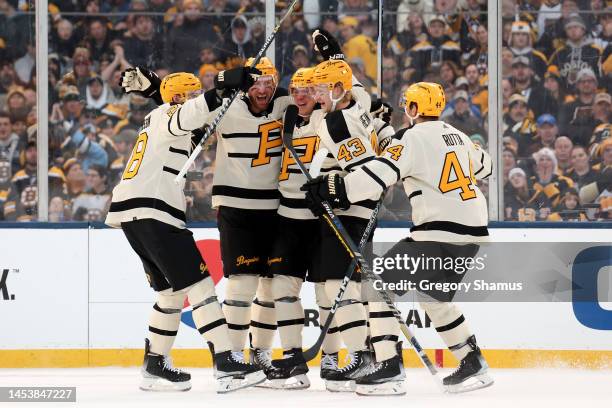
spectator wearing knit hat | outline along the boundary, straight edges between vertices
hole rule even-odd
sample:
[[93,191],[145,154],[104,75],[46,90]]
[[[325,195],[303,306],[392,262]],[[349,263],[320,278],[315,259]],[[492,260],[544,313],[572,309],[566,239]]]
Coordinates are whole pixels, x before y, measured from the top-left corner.
[[[573,187],[573,182],[570,178],[558,175],[558,163],[554,151],[548,148],[542,148],[533,155],[535,162],[535,174],[529,179],[530,187],[536,192],[542,192],[546,197],[550,204],[550,209],[556,209],[560,202],[561,198],[566,190]],[[543,215],[542,213],[541,218],[546,218],[550,213]]]
[[547,217],[549,210],[546,209],[549,204],[545,196],[542,192],[533,190],[529,185],[526,173],[521,167],[515,167],[509,171],[508,178],[508,182],[504,189],[504,194],[505,220],[510,221],[519,221],[524,222],[535,221],[539,218],[544,218],[540,215],[542,208]]
[[530,25],[524,21],[516,21],[512,23],[512,27],[508,45],[514,57],[526,57],[528,60],[528,66],[532,67],[535,76],[539,79],[543,79],[545,73],[548,65],[547,58],[542,52],[533,49],[533,34]]
[[557,66],[549,66],[544,76],[543,85],[545,89],[545,94],[543,111],[551,114],[558,115],[562,105],[565,101],[566,97],[566,91],[561,79]]
[[558,67],[560,75],[564,82],[566,88],[571,89],[578,79],[578,73],[585,68],[590,68],[598,79],[600,71],[600,62],[602,50],[594,44],[586,35],[586,27],[584,21],[577,13],[567,18],[564,26],[567,37],[565,45],[557,50],[550,58],[550,64]]
[[554,14],[549,17],[550,22],[547,26],[543,33],[540,33],[540,37],[535,47],[546,55],[550,57],[555,51],[563,46],[566,39],[565,24],[571,15],[579,13],[577,2],[579,0],[563,0],[560,9],[560,18],[558,15]]
[[531,60],[526,56],[518,56],[513,58],[512,63],[512,75],[511,82],[515,92],[520,93],[526,97],[529,108],[531,109],[536,117],[544,113],[545,101],[545,91],[542,85],[534,76],[534,71],[531,65]]
[[577,94],[575,100],[567,102],[563,105],[558,117],[560,126],[561,133],[570,136],[574,144],[578,144],[586,147],[595,126],[593,115],[593,106],[595,99],[597,88],[597,78],[594,72],[589,68],[583,68],[577,73],[576,84]]

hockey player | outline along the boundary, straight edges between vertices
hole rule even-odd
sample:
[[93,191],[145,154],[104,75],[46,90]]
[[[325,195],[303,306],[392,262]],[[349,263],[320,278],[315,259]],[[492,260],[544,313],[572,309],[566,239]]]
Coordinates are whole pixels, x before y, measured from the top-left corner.
[[[271,368],[271,346],[276,328],[276,319],[268,269],[268,257],[276,233],[277,211],[279,201],[278,180],[282,142],[280,135],[282,116],[290,100],[285,90],[277,88],[278,73],[268,58],[263,57],[254,69],[249,68],[253,59],[246,60],[245,66],[220,72],[215,79],[215,88],[177,107],[168,125],[170,133],[177,136],[186,135],[213,119],[222,103],[221,94],[235,90],[242,90],[245,94],[236,99],[217,128],[218,137],[212,195],[212,207],[218,209],[218,219],[224,275],[228,279],[223,309],[228,323],[233,352],[242,353],[250,327],[251,359],[267,369]],[[155,93],[139,85],[138,89],[154,99]],[[137,69],[146,74],[146,70]]]
[[[174,178],[185,161],[191,148],[191,132],[177,132],[178,114],[183,103],[201,93],[201,83],[192,73],[177,73],[166,76],[160,85],[160,94],[164,103],[146,116],[120,182],[114,189],[112,202],[106,221],[108,225],[122,229],[129,243],[141,259],[150,285],[159,294],[150,319],[149,334],[146,340],[141,390],[187,390],[191,388],[190,374],[172,367],[169,355],[180,324],[180,315],[186,296],[192,306],[197,329],[209,343],[219,384],[218,392],[223,393],[259,383],[265,379],[264,373],[257,367],[246,363],[232,351],[228,326],[215,293],[214,284],[190,231],[185,228],[185,206],[184,183],[176,186]],[[182,112],[182,120],[187,122],[195,120],[188,112]]]
[[[333,156],[323,163],[322,173],[346,175],[376,157],[376,150],[378,146],[377,133],[371,116],[352,95],[352,75],[350,67],[343,60],[329,60],[318,65],[314,73],[313,84],[315,101],[322,107],[311,116],[321,144],[329,150]],[[359,274],[353,274],[336,315],[336,319],[341,337],[349,351],[348,365],[330,374],[327,379],[328,389],[338,391],[355,390],[355,380],[366,373],[370,359],[366,344],[367,330],[366,324],[367,314],[361,299]],[[346,251],[326,222],[320,221],[318,238],[320,249],[318,264],[311,280],[324,282],[324,292],[319,295],[329,306],[338,293],[345,272],[351,261]],[[357,202],[337,213],[354,241],[359,242],[377,201],[368,199]],[[400,332],[393,327],[370,320],[373,339],[381,341],[379,345],[374,345],[377,359],[385,360],[391,359],[396,363],[398,375],[394,380],[400,383],[403,378],[396,349],[397,335],[389,332]],[[323,212],[318,208],[310,208],[317,216]],[[373,309],[373,316],[378,316],[378,310]],[[386,333],[382,336],[376,335],[382,330]]]
[[[460,131],[438,119],[445,106],[445,93],[439,84],[421,82],[410,86],[404,93],[405,112],[412,126],[399,131],[381,156],[370,161],[345,177],[335,174],[317,178],[304,186],[308,198],[320,204],[323,200],[338,208],[347,208],[354,203],[378,198],[384,189],[403,179],[406,193],[411,199],[414,226],[411,230],[411,237],[403,241],[471,242],[486,239],[488,235],[487,225],[488,219],[486,200],[474,181],[488,177],[493,172],[490,156]],[[494,382],[487,374],[488,367],[460,310],[453,303],[429,301],[420,303],[449,349],[460,362],[458,369],[442,381],[449,392],[460,392],[489,386]],[[368,388],[375,387],[382,380],[394,376],[393,369],[380,364],[377,369],[357,381],[357,388],[363,388],[366,394]]]

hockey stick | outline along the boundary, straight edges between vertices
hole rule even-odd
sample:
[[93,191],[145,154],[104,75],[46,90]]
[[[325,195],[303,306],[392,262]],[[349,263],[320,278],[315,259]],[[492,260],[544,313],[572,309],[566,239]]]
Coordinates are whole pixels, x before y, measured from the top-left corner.
[[[322,201],[322,205],[326,213],[322,216],[330,226],[352,259],[348,274],[343,279],[339,293],[334,302],[324,329],[328,329],[334,314],[337,309],[354,270],[356,265],[365,276],[371,279],[380,280],[373,272],[359,250],[356,246],[327,201]],[[401,314],[394,305],[388,294],[384,291],[378,291],[381,297],[389,307],[400,325],[400,329],[413,346],[419,357],[432,376],[438,387],[442,387],[437,370],[406,323],[402,319]],[[284,146],[291,152],[296,163],[309,182],[313,179],[293,147],[293,132],[298,114],[298,107],[290,104],[286,111],[282,137]],[[321,342],[315,350],[316,345],[303,352],[303,358],[307,361],[312,360],[317,354],[325,335],[323,331],[317,342]],[[297,361],[291,359],[280,360],[282,366]],[[372,223],[372,217],[368,226]],[[376,207],[379,207],[381,200]]]
[[[231,105],[241,91],[237,90],[229,97],[231,98],[225,100],[216,116],[210,124],[205,130],[206,132],[199,144],[195,148],[173,181],[178,185],[182,180],[184,175],[185,175],[200,153],[204,144],[209,137],[215,132],[218,125],[225,115]],[[271,44],[284,21],[291,15],[298,0],[293,0],[284,16],[280,19],[278,24],[274,28],[272,32],[268,37],[256,56],[251,65],[251,68],[255,67]]]

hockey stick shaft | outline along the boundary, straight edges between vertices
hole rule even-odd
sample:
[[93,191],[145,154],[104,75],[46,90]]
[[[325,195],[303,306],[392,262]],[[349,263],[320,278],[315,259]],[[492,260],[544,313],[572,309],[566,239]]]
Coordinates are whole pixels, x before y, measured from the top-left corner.
[[[321,348],[328,331],[333,321],[335,314],[342,299],[347,286],[357,266],[355,259],[352,259],[350,264],[347,269],[339,290],[338,294],[335,299],[317,340],[311,347],[303,352],[304,361],[309,361],[315,358]],[[382,196],[371,215],[368,223],[364,231],[359,244],[359,249],[362,251],[367,243],[368,239],[372,232],[376,223],[378,214],[382,205]]]
[[[210,136],[215,132],[217,127],[236,98],[241,91],[237,91],[233,92],[229,99],[225,99],[218,113],[206,129],[206,133],[198,145],[193,151],[173,181],[177,184],[179,184],[202,150],[202,147]],[[285,15],[280,19],[278,24],[274,28],[272,32],[268,37],[253,61],[250,67],[252,68],[257,65],[275,38],[277,33],[280,29],[282,24],[292,13],[296,5],[299,0],[293,0]]]

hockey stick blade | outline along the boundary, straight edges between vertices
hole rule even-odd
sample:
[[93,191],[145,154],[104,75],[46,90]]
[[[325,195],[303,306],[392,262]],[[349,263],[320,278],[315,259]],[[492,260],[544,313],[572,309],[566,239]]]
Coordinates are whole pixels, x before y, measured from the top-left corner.
[[327,148],[320,148],[315,154],[311,162],[310,167],[310,173],[313,178],[315,178],[319,176],[323,163],[329,152]]

